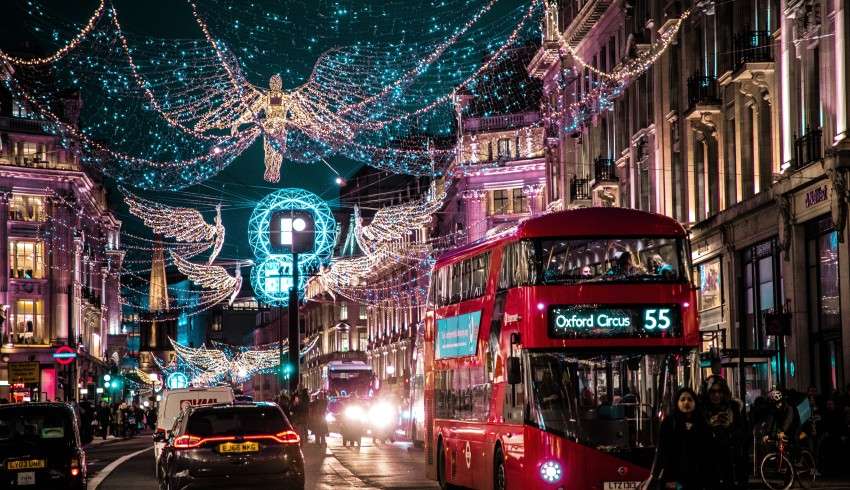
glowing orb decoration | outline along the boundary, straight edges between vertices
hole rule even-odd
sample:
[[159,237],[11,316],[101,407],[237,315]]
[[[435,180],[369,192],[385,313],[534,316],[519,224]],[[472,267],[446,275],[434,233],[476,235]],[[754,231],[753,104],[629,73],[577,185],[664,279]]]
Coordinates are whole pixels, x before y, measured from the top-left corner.
[[166,385],[168,389],[176,389],[187,388],[189,384],[189,380],[186,374],[179,372],[173,372],[168,376],[166,381]]
[[309,252],[299,253],[299,294],[303,293],[308,272],[326,263],[330,258],[337,234],[337,224],[327,203],[318,196],[304,189],[286,188],[274,192],[262,199],[253,210],[249,223],[249,243],[255,255],[255,263],[251,273],[252,286],[259,301],[270,306],[285,306],[288,302],[290,289],[292,285],[292,257],[287,245],[292,245],[292,233],[308,231],[308,222],[312,220],[313,247]]

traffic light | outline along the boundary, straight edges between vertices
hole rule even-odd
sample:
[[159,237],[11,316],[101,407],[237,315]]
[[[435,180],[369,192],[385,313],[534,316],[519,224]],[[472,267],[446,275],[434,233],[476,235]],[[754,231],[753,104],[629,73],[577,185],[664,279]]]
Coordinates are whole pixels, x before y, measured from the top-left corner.
[[283,380],[289,380],[294,370],[292,364],[288,362],[281,363],[280,371],[280,375]]

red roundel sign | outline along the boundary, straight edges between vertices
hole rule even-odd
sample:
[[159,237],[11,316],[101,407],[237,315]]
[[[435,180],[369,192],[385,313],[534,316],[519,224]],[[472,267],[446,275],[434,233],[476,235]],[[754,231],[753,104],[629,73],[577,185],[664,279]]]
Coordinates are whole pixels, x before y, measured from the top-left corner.
[[61,346],[53,353],[53,357],[59,364],[63,365],[67,365],[74,361],[77,355],[75,350],[68,346]]

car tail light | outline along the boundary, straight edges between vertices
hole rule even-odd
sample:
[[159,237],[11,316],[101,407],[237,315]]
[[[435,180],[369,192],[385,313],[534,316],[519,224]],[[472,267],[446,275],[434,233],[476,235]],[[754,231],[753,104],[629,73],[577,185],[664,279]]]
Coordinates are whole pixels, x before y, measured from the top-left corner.
[[300,444],[300,437],[295,431],[287,430],[274,435],[273,439],[283,444]]
[[70,462],[70,472],[71,476],[75,477],[79,475],[80,473],[80,460],[77,458],[72,458]]
[[195,448],[201,445],[205,441],[201,437],[190,435],[181,435],[174,440],[173,447],[177,449],[184,449]]

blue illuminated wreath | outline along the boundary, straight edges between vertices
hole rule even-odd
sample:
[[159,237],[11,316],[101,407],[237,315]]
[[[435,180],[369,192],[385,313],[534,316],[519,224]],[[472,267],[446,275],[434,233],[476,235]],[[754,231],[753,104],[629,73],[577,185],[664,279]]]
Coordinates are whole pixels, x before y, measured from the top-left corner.
[[270,223],[273,214],[280,211],[298,210],[310,212],[313,216],[315,237],[313,252],[299,254],[299,272],[301,276],[299,283],[299,294],[303,294],[307,273],[326,263],[330,259],[337,235],[337,224],[327,203],[316,195],[303,189],[295,188],[285,188],[274,192],[262,199],[255,207],[250,218],[248,231],[250,244],[256,259],[251,274],[251,281],[258,301],[271,306],[283,306],[287,304],[291,282],[291,255],[275,252],[270,241]]

